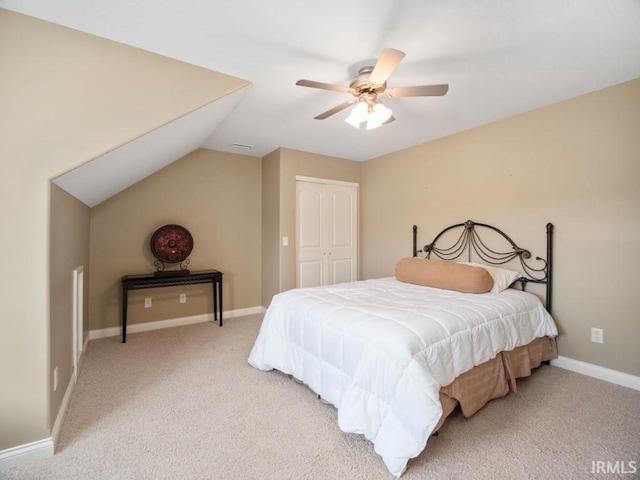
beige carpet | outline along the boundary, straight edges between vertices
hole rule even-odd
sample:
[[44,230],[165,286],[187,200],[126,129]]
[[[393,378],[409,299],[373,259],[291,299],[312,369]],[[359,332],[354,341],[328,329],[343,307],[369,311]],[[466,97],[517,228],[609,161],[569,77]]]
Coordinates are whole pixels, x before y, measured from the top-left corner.
[[[2,479],[107,479],[111,480],[170,479],[274,479],[337,479],[388,480],[392,478],[368,441],[358,435],[340,432],[334,408],[321,402],[310,390],[277,372],[260,372],[245,362],[260,325],[261,315],[226,320],[224,328],[210,323],[128,335],[128,344],[122,345],[117,337],[90,342],[62,431],[57,453],[50,459],[3,472]],[[542,366],[531,378],[519,380],[519,392],[494,401],[469,420],[455,413],[418,458],[411,460],[403,479],[531,479],[640,478],[640,392],[603,382],[550,366]],[[639,473],[591,474],[596,461],[624,462],[626,472],[633,461]]]

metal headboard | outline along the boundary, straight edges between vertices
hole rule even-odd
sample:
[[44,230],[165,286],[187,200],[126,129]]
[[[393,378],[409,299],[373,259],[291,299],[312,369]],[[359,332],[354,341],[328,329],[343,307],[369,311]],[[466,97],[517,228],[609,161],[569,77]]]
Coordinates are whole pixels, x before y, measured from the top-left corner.
[[[528,283],[546,284],[546,291],[545,308],[551,313],[552,301],[552,239],[554,226],[551,222],[546,225],[547,245],[546,259],[535,257],[536,261],[541,262],[541,266],[537,269],[527,262],[531,257],[530,251],[517,246],[513,240],[502,231],[493,226],[468,220],[466,222],[453,225],[446,228],[436,235],[432,242],[424,246],[422,250],[417,250],[417,226],[413,225],[413,244],[412,257],[422,253],[425,254],[425,258],[430,258],[432,254],[444,260],[450,260],[459,259],[466,251],[468,261],[471,261],[472,251],[480,259],[487,264],[498,265],[504,264],[516,258],[520,261],[524,275],[518,280],[523,291]],[[503,237],[511,248],[505,252],[500,252],[490,249],[483,241],[478,232],[478,227],[489,229]],[[440,247],[437,243],[445,233],[456,229],[461,229],[460,235],[453,244],[445,248]]]

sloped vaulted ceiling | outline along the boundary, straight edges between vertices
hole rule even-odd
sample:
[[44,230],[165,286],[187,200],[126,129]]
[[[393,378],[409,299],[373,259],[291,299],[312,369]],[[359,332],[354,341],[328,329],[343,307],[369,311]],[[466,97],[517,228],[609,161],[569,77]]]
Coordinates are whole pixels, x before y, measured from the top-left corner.
[[[31,154],[30,162],[52,173],[56,183],[88,205],[93,206],[200,146],[239,100],[249,82],[89,34],[0,9],[2,48],[2,104],[6,122],[10,122],[11,142]],[[56,171],[55,165],[64,165],[67,171]]]
[[237,91],[184,116],[103,155],[54,179],[54,183],[73,195],[91,208],[148,176],[201,146],[243,95],[245,91]]

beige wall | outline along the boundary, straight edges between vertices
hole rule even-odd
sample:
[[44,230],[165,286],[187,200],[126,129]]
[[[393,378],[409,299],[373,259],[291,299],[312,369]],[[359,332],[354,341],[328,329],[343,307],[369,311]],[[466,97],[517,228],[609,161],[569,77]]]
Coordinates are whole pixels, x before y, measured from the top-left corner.
[[261,204],[262,208],[261,257],[261,306],[268,306],[273,296],[280,291],[280,206],[280,148],[262,158],[262,195]]
[[[263,272],[263,276],[266,280],[265,291],[272,295],[263,294],[263,306],[267,306],[275,292],[273,286],[276,281],[279,285],[278,291],[283,291],[295,288],[296,283],[295,274],[296,270],[295,265],[296,248],[295,239],[295,227],[296,175],[360,183],[361,163],[317,154],[282,148],[271,155],[277,155],[279,159],[269,157],[269,162],[279,162],[279,176],[277,180],[279,184],[279,231],[276,238],[276,232],[271,230],[264,240],[278,244],[279,270],[272,272]],[[274,175],[265,180],[271,183],[263,184],[263,188],[270,189],[275,188],[276,179]],[[286,235],[289,239],[289,245],[284,248],[280,239]]]
[[89,244],[90,208],[52,183],[51,190],[50,238],[50,355],[49,377],[53,379],[53,370],[58,366],[58,388],[52,395],[50,410],[51,419],[55,419],[73,374],[73,271],[79,267],[83,267],[84,288],[83,293],[83,340],[88,333],[88,293],[89,263]]
[[[188,267],[192,271],[214,269],[223,271],[223,302],[225,311],[260,306],[261,172],[261,158],[199,149],[95,207],[91,210],[91,236],[90,325],[92,330],[120,326],[120,279],[123,275],[154,272],[154,258],[150,251],[150,237],[155,230],[165,224],[178,224],[187,228],[195,240]],[[129,295],[128,324],[139,323],[199,315],[213,312],[210,284],[131,291]],[[144,308],[144,297],[152,297],[152,308]],[[179,293],[187,293],[187,303],[179,304]]]
[[[392,275],[395,261],[411,251],[411,226],[416,223],[420,228],[419,245],[425,245],[442,227],[469,219],[502,227],[518,243],[539,255],[544,255],[545,223],[555,223],[555,276],[553,313],[561,331],[559,345],[560,355],[640,376],[640,314],[634,286],[640,263],[637,253],[640,247],[640,81],[633,81],[366,162],[362,171],[362,270],[364,278]],[[605,344],[601,345],[590,342],[590,327],[603,328]]]
[[10,226],[12,235],[0,235],[0,251],[5,253],[4,274],[0,280],[1,304],[0,329],[0,450],[48,438],[53,424],[52,406],[57,403],[51,392],[49,289],[49,247],[50,179],[136,138],[244,86],[247,82],[29,17],[0,9],[0,117],[2,173],[0,177],[0,215],[3,225]]

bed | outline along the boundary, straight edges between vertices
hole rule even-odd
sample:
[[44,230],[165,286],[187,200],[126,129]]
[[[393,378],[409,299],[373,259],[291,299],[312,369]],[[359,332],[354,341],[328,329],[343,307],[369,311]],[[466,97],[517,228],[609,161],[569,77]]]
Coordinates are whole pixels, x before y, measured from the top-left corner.
[[[532,369],[557,356],[555,340],[558,331],[550,314],[552,295],[552,224],[547,224],[547,257],[532,260],[530,252],[517,246],[505,233],[495,227],[469,220],[446,228],[421,250],[416,250],[417,227],[413,227],[412,256],[397,260],[394,276],[322,287],[295,289],[275,295],[267,311],[248,361],[255,368],[266,371],[276,369],[305,384],[321,398],[337,407],[338,425],[343,431],[361,434],[371,441],[390,473],[397,477],[403,475],[409,460],[419,455],[450,413],[459,405],[465,416],[471,416],[489,401],[516,389],[516,379],[531,374]],[[535,295],[524,290],[530,284],[545,285],[545,304]],[[521,272],[503,268],[507,262],[519,262]],[[496,238],[507,243],[506,252],[495,247]],[[480,230],[487,230],[493,238],[484,240]],[[521,289],[509,288],[518,281]]]

